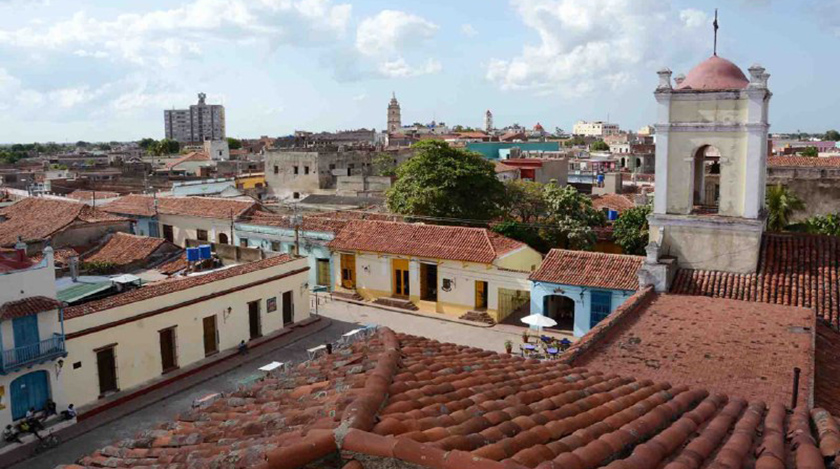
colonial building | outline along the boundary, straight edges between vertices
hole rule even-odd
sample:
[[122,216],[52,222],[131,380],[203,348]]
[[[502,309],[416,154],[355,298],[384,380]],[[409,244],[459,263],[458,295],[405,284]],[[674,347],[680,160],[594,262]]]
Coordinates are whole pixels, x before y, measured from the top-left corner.
[[4,428],[15,421],[23,419],[29,409],[43,410],[48,398],[56,403],[59,409],[66,408],[68,402],[63,391],[60,376],[64,368],[65,346],[63,304],[56,299],[55,277],[52,247],[45,248],[42,259],[36,263],[26,257],[26,244],[19,243],[14,253],[7,256],[0,256],[0,346],[0,427]]
[[557,321],[559,329],[572,331],[576,337],[581,337],[603,320],[638,290],[637,273],[642,264],[643,257],[603,253],[552,249],[540,267],[530,276],[531,284],[531,312],[541,314]]
[[308,271],[305,259],[282,255],[259,261],[148,284],[122,293],[67,308],[66,319],[67,348],[72,366],[66,367],[62,377],[67,399],[84,411],[84,407],[112,394],[123,392],[130,393],[146,386],[149,381],[215,355],[236,348],[240,341],[258,341],[262,337],[292,326],[308,317],[308,291],[305,287]]
[[347,223],[329,244],[333,256],[335,287],[338,291],[353,292],[368,300],[374,300],[383,304],[445,314],[459,317],[471,312],[484,313],[498,323],[528,301],[529,293],[528,275],[541,263],[541,255],[525,244],[497,234],[488,229],[358,220]]
[[619,133],[619,125],[601,121],[595,121],[591,122],[587,121],[579,121],[574,124],[573,131],[573,135],[597,137],[602,138]]
[[[685,77],[681,76],[672,81],[672,71],[665,69],[659,72],[660,82],[655,94],[658,105],[658,121],[656,125],[656,186],[653,213],[650,218],[651,262],[663,257],[673,258],[680,268],[749,273],[756,271],[765,219],[764,207],[768,137],[768,106],[772,95],[767,87],[768,75],[760,65],[751,66],[749,79],[734,63],[714,55],[693,69]],[[714,186],[706,185],[707,178],[715,178],[720,182]]]

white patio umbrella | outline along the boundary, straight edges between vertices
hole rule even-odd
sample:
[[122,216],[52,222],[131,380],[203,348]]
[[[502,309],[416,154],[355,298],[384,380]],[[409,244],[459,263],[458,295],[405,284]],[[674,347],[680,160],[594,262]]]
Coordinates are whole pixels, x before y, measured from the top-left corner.
[[543,327],[551,327],[557,325],[556,321],[548,317],[544,316],[540,314],[532,314],[528,316],[521,319],[522,322],[535,327],[541,332]]

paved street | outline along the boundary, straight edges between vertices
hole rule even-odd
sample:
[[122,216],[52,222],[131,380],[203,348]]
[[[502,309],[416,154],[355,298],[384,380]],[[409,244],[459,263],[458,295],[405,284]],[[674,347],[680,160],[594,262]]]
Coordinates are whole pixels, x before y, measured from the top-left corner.
[[[509,339],[514,342],[514,350],[518,350],[518,346],[521,342],[521,335],[524,328],[505,325],[498,325],[488,328],[442,320],[431,317],[420,316],[338,301],[333,301],[320,306],[320,315],[339,321],[344,321],[364,324],[371,323],[389,327],[394,331],[432,338],[444,342],[449,342],[499,352],[504,352],[504,342]],[[549,334],[558,337],[572,337],[568,335]]]
[[354,329],[357,325],[338,319],[326,328],[287,346],[275,349],[260,357],[255,349],[254,360],[229,372],[211,379],[196,386],[173,395],[139,411],[97,428],[36,457],[10,467],[14,469],[52,469],[58,465],[72,463],[81,457],[118,440],[135,436],[137,432],[152,428],[156,423],[171,420],[179,413],[189,409],[193,400],[213,393],[236,390],[236,382],[256,373],[258,367],[275,360],[296,363],[306,360],[307,356],[306,349],[322,344],[327,340],[334,341],[345,332]]

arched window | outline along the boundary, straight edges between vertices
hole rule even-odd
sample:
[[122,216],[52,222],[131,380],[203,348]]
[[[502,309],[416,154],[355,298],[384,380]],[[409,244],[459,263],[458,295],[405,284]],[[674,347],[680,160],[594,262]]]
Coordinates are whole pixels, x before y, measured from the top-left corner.
[[220,233],[218,237],[219,243],[222,244],[229,244],[229,242],[227,234],[223,233]]
[[716,147],[709,145],[705,145],[697,149],[694,155],[692,165],[692,177],[691,181],[692,195],[693,213],[717,213],[719,208],[720,202],[719,198],[720,192],[719,188],[720,184],[720,162],[721,156],[720,152]]

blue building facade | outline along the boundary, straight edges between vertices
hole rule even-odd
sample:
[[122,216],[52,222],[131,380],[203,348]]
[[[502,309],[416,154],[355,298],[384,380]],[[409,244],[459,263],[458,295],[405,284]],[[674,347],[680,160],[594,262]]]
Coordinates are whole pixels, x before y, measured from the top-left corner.
[[[331,289],[334,284],[332,258],[330,251],[327,245],[335,236],[334,232],[316,231],[300,229],[299,234],[299,254],[308,258],[309,266],[309,288],[324,287]],[[293,253],[295,244],[295,232],[293,228],[271,226],[240,222],[234,224],[236,245],[260,249],[268,252]]]
[[[558,325],[562,328],[572,330],[575,337],[581,337],[634,294],[635,290],[618,290],[534,281],[532,281],[531,296],[531,312],[546,315],[558,321]],[[572,313],[569,317],[568,312]]]
[[531,284],[531,313],[544,315],[557,321],[559,329],[572,331],[575,337],[583,336],[615,310],[638,290],[638,280],[637,273],[643,262],[644,257],[596,252],[575,251],[552,249],[538,269],[530,276]]

